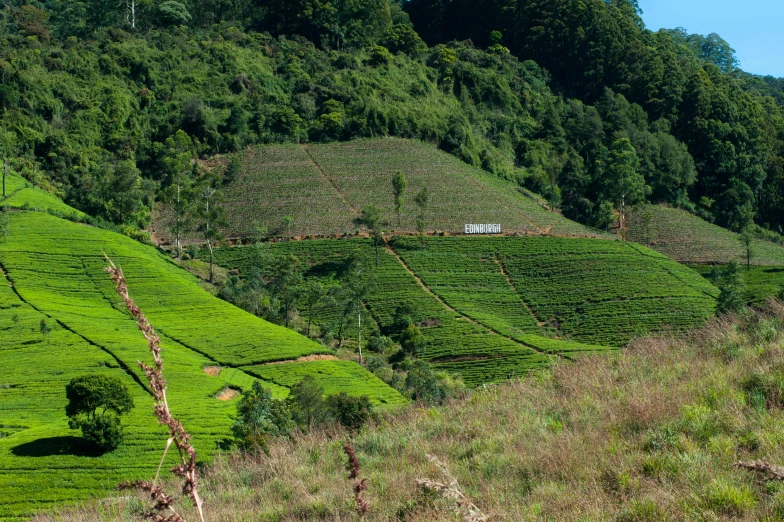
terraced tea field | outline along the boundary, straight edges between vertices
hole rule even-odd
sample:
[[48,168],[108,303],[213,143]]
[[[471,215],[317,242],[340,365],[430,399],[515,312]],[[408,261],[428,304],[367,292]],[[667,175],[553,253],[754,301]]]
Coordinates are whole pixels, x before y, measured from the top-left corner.
[[[416,206],[413,198],[424,186],[429,189],[431,198],[425,225],[429,231],[462,232],[464,223],[501,223],[505,232],[592,237],[610,237],[604,233],[591,230],[545,209],[543,200],[511,183],[466,164],[428,144],[403,139],[387,138],[320,145],[265,146],[246,153],[242,156],[242,173],[227,189],[230,224],[229,237],[243,237],[252,234],[254,223],[265,226],[270,233],[283,236],[334,235],[354,234],[358,228],[351,222],[362,207],[373,204],[381,209],[389,230],[415,232]],[[391,180],[397,170],[402,171],[408,181],[400,227],[393,209]],[[290,223],[284,222],[283,217],[291,217]]]
[[[292,375],[305,375],[311,370],[329,394],[340,391],[369,396],[377,405],[390,406],[406,402],[399,394],[354,363],[321,361],[317,368],[297,363],[279,364],[266,375],[263,363],[328,352],[322,346],[286,329],[264,322],[202,291],[195,279],[154,250],[123,236],[35,212],[12,212],[7,244],[0,244],[0,383],[0,519],[27,514],[56,501],[75,501],[114,487],[121,480],[148,477],[153,473],[165,441],[151,414],[151,400],[136,361],[151,359],[146,344],[103,271],[105,251],[125,272],[133,297],[162,337],[170,404],[193,434],[201,459],[208,459],[219,441],[227,436],[236,401],[220,401],[215,398],[224,388],[246,389],[259,377],[277,398],[287,395]],[[136,407],[125,420],[128,441],[116,451],[100,457],[87,455],[76,430],[69,430],[64,413],[64,386],[72,377],[90,372],[105,373],[122,377],[135,395]],[[49,336],[42,335],[38,327],[44,318],[53,330]],[[280,370],[290,365],[292,372]]]
[[[631,213],[629,221],[629,240],[648,245],[653,249],[679,262],[686,264],[726,264],[733,260],[745,263],[745,252],[738,239],[738,235],[728,230],[705,221],[683,210],[660,206],[652,206],[653,215],[648,226],[641,220],[639,214]],[[784,248],[768,241],[755,240],[754,247],[755,254],[751,264],[760,265],[784,265]]]
[[[424,356],[438,367],[459,372],[470,385],[502,380],[551,363],[554,358],[574,358],[582,353],[616,349],[636,335],[689,328],[700,324],[713,314],[717,290],[695,272],[647,248],[619,242],[582,239],[530,237],[464,238],[428,238],[427,249],[422,249],[414,238],[396,235],[382,253],[376,273],[377,287],[366,304],[381,331],[391,326],[396,308],[406,302],[419,312],[422,330],[428,343]],[[263,245],[268,254],[293,254],[310,266],[307,277],[333,282],[347,259],[358,252],[372,253],[372,242],[362,239],[282,242]],[[228,268],[249,269],[254,247],[219,248],[217,261]]]

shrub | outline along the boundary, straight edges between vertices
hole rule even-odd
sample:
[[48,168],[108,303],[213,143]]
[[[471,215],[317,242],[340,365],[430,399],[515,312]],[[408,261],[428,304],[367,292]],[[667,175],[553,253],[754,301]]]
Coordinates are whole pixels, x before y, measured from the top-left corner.
[[237,408],[237,419],[231,429],[237,444],[244,449],[267,452],[269,439],[276,437],[288,437],[296,427],[290,408],[286,402],[272,398],[271,392],[262,387],[261,382],[255,381],[251,390],[244,394]]
[[125,384],[118,379],[101,375],[85,375],[71,380],[66,387],[66,397],[69,401],[66,407],[66,414],[69,418],[69,428],[74,429],[81,429],[84,437],[102,451],[110,451],[117,448],[123,439],[122,430],[119,418],[122,414],[128,413],[133,407],[133,400]]
[[329,418],[329,413],[324,400],[324,388],[317,384],[313,376],[307,375],[303,380],[291,387],[290,395],[287,401],[291,410],[293,419],[299,427],[309,429],[317,425],[325,423]]
[[84,420],[80,425],[82,433],[84,438],[102,451],[110,451],[117,448],[122,442],[123,438],[122,428],[118,417],[110,416],[97,416],[93,418]]
[[374,46],[371,50],[370,54],[371,60],[372,65],[385,65],[389,63],[392,59],[392,55],[386,47],[380,46]]
[[370,419],[373,413],[372,405],[369,398],[365,396],[357,397],[350,396],[345,393],[339,393],[341,394],[329,396],[326,400],[326,404],[328,409],[334,418],[343,426],[351,430],[357,430],[363,427]]
[[400,337],[400,343],[403,350],[406,354],[418,357],[422,356],[424,354],[426,347],[426,341],[419,328],[411,323],[403,332]]
[[745,304],[743,297],[745,289],[745,284],[742,277],[737,263],[733,261],[726,266],[720,273],[718,284],[720,290],[720,294],[717,303],[717,313],[739,312]]

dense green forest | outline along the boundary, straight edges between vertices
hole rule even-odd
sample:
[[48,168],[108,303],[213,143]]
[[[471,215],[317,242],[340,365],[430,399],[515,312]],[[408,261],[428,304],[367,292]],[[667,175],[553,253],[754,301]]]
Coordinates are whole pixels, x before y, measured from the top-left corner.
[[426,140],[464,160],[542,194],[566,216],[594,226],[607,226],[625,195],[625,203],[661,202],[684,208],[725,227],[740,230],[752,222],[780,234],[784,220],[784,87],[780,79],[755,77],[740,71],[731,46],[717,35],[691,35],[680,29],[651,33],[644,26],[635,0],[366,0],[228,0],[6,1],[0,11],[0,148],[15,170],[83,211],[119,224],[146,227],[154,201],[166,198],[168,186],[181,177],[205,178],[192,158],[231,153],[254,143],[321,142],[387,135]]

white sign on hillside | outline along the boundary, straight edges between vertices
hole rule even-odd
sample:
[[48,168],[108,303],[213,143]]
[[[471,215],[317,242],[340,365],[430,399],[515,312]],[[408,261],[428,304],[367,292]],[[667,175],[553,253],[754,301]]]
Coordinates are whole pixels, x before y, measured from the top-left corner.
[[500,224],[465,224],[465,229],[464,227],[465,234],[501,234],[502,230]]

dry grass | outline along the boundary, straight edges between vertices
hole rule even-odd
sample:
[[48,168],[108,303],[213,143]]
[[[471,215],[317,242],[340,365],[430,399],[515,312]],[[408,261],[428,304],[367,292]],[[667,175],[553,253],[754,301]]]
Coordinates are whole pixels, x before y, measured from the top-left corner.
[[[411,407],[354,436],[353,445],[367,481],[368,521],[406,520],[430,522],[459,520],[453,499],[417,486],[416,478],[444,476],[440,466],[427,458],[431,454],[446,465],[461,493],[492,521],[536,521],[781,520],[784,515],[784,485],[737,466],[739,461],[784,464],[784,416],[781,401],[755,401],[747,384],[760,381],[784,389],[784,307],[772,302],[766,316],[751,313],[741,318],[725,318],[682,338],[639,339],[617,356],[584,358],[577,364],[564,364],[519,381],[475,391],[471,397],[437,408]],[[344,478],[345,460],[340,433],[313,433],[271,445],[269,456],[252,457],[233,454],[220,455],[201,477],[206,516],[211,522],[357,520],[355,497]],[[77,510],[39,517],[38,521],[130,520],[139,503],[133,498],[90,504]]]

